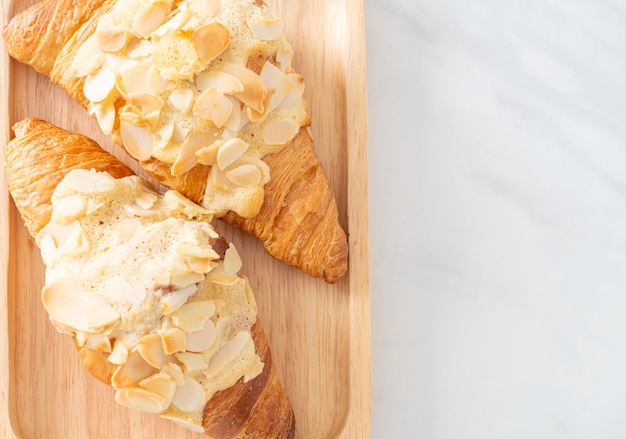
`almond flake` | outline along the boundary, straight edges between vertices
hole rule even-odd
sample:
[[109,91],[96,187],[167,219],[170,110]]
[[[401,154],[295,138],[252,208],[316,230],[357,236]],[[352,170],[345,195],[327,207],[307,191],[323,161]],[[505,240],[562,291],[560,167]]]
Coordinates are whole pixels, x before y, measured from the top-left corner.
[[289,93],[283,100],[279,105],[278,108],[292,108],[297,106],[302,105],[302,102],[305,85],[304,84],[304,78],[300,75],[294,73],[290,74],[287,74],[287,76],[291,81],[294,85],[294,86]]
[[184,381],[184,374],[181,368],[178,364],[172,363],[168,363],[161,368],[161,372],[169,375],[174,381],[178,385],[182,385]]
[[164,2],[152,2],[137,12],[133,20],[133,26],[137,33],[144,38],[149,38],[150,34],[158,28],[164,20],[169,10],[169,6]]
[[234,138],[229,140],[222,145],[217,152],[216,162],[220,170],[224,170],[238,159],[248,150],[249,146],[246,142],[238,138]]
[[88,100],[95,103],[105,100],[116,85],[116,80],[115,75],[108,67],[102,67],[99,71],[92,75],[88,75],[85,80],[83,88],[83,93]]
[[174,360],[172,356],[165,353],[163,348],[161,336],[153,333],[144,335],[139,341],[138,347],[138,351],[142,357],[147,363],[156,368],[159,369],[168,363]]
[[138,229],[141,225],[140,221],[134,218],[125,218],[120,221],[116,226],[114,231],[114,235],[119,243],[124,243],[130,240],[134,235]]
[[184,288],[179,289],[169,293],[163,296],[162,301],[162,310],[165,315],[169,315],[177,310],[186,303],[189,298],[197,291],[197,287],[194,283]]
[[136,197],[135,203],[141,207],[145,209],[149,209],[153,207],[158,198],[156,194],[143,191]]
[[188,273],[176,273],[172,275],[172,285],[177,287],[182,288],[201,282],[205,277],[202,273],[190,272]]
[[260,171],[257,166],[250,164],[244,164],[231,169],[226,171],[226,176],[231,182],[237,186],[242,187],[252,185],[258,185],[261,181],[262,176]]
[[105,282],[103,295],[105,295],[111,302],[123,304],[137,305],[143,302],[147,294],[145,290],[141,290],[135,287],[126,280],[117,276],[111,278]]
[[266,112],[269,113],[275,109],[289,94],[295,85],[293,81],[271,62],[266,62],[263,67],[260,73],[260,77],[266,87],[274,89],[274,93],[267,107]]
[[188,333],[190,333],[203,330],[205,323],[214,313],[216,308],[214,302],[210,301],[196,301],[194,302],[189,302],[182,306],[177,312],[172,315],[172,322],[178,327]]
[[78,193],[90,195],[93,194],[102,194],[110,192],[116,188],[115,179],[105,172],[100,172],[81,169],[74,169],[64,178],[64,183],[70,188]]
[[110,135],[113,129],[115,123],[115,119],[116,113],[114,104],[108,100],[102,102],[90,104],[89,115],[95,115],[100,128],[105,135]]
[[211,379],[220,373],[226,365],[233,361],[239,354],[243,348],[251,339],[250,333],[245,331],[241,331],[232,339],[225,344],[214,354],[209,363],[209,367],[203,372],[207,378]]
[[183,352],[175,354],[176,359],[184,365],[188,374],[196,371],[200,371],[205,369],[208,367],[208,363],[204,359],[203,355],[199,353]]
[[149,86],[148,73],[153,65],[148,61],[138,63],[134,63],[121,73],[122,84],[126,94],[141,92],[152,91]]
[[202,118],[211,122],[218,128],[223,126],[228,120],[232,112],[233,105],[229,98],[225,96],[216,89],[212,87],[210,87],[197,97],[192,109],[194,115]]
[[86,341],[85,346],[91,349],[107,353],[111,353],[111,344],[109,338],[103,334],[96,333],[89,335]]
[[123,406],[143,412],[157,414],[161,413],[168,407],[165,405],[166,401],[161,396],[140,388],[127,388],[123,389],[117,390],[115,397],[116,402]]
[[200,408],[205,401],[205,394],[203,389],[199,382],[188,376],[186,376],[182,385],[177,388],[172,401],[173,405],[183,412],[192,412]]
[[232,63],[223,64],[222,70],[225,72],[234,76],[241,82],[244,87],[244,91],[234,94],[239,100],[259,113],[264,113],[264,102],[267,94],[267,90],[261,79],[257,74],[243,66]]
[[76,219],[81,216],[86,212],[87,204],[87,199],[81,195],[75,195],[57,199],[53,199],[52,204],[54,208],[54,215],[62,219],[65,224]]
[[229,247],[225,252],[223,268],[226,274],[233,276],[235,276],[242,267],[242,261],[236,248],[232,242]]
[[183,257],[190,257],[212,259],[219,259],[219,255],[210,247],[204,247],[199,245],[195,245],[188,243],[180,243],[176,245],[175,249],[175,253]]
[[113,374],[111,381],[111,384],[117,389],[124,389],[135,385],[140,381],[154,373],[155,369],[145,361],[138,351],[130,353],[125,363],[119,366]]
[[162,346],[165,354],[169,355],[184,351],[186,343],[186,337],[184,331],[178,328],[171,328],[162,334]]
[[129,38],[128,33],[123,29],[114,25],[112,18],[108,14],[99,19],[96,31],[98,42],[98,47],[104,52],[115,53],[123,49],[127,45]]
[[116,340],[113,346],[112,351],[107,360],[113,364],[119,365],[123,364],[127,362],[129,353],[127,345],[121,340]]
[[284,118],[282,119],[275,119],[268,121],[263,130],[262,137],[263,135],[263,141],[268,145],[282,145],[293,139],[296,136],[300,129],[300,124],[292,118]]
[[216,134],[203,131],[190,132],[180,148],[177,159],[172,166],[170,171],[173,176],[181,175],[192,169],[197,163],[196,152],[203,147],[207,146],[214,142]]
[[169,190],[163,195],[163,200],[171,210],[175,210],[186,215],[189,219],[198,218],[204,215],[210,214],[211,212],[188,199],[177,191],[173,190]]
[[202,352],[212,347],[216,339],[216,328],[214,323],[209,319],[207,319],[204,324],[202,330],[189,333],[186,334],[186,351],[195,352]]
[[170,103],[183,114],[188,114],[192,107],[195,95],[192,89],[186,87],[182,87],[175,90],[170,94],[169,99]]
[[254,35],[261,40],[268,41],[274,40],[278,38],[282,33],[284,28],[284,24],[281,19],[276,18],[272,17],[270,18],[264,18],[259,21],[248,20],[248,26]]
[[70,69],[73,75],[80,78],[94,73],[101,67],[105,60],[104,53],[99,49],[97,36],[93,33],[78,49],[72,62]]
[[152,93],[144,92],[134,92],[127,95],[127,100],[131,105],[137,109],[139,114],[145,117],[155,112],[159,113],[164,104],[163,100],[157,96]]
[[216,16],[219,12],[221,8],[221,0],[201,0],[200,7],[201,13],[203,17],[208,18],[212,18]]
[[217,153],[219,149],[225,142],[222,140],[217,140],[209,146],[203,147],[196,151],[195,155],[198,162],[203,165],[210,166],[215,165],[217,158]]
[[208,64],[224,52],[230,43],[231,35],[227,27],[218,22],[212,22],[196,29],[192,35],[192,40],[195,46],[198,56],[203,63]]
[[231,94],[243,92],[244,88],[243,84],[235,76],[218,70],[201,73],[196,79],[196,84],[199,90],[203,92],[209,88],[214,88],[223,94]]
[[146,127],[138,126],[128,122],[122,121],[120,124],[120,133],[123,145],[129,154],[136,159],[142,161],[147,160],[152,156],[153,143],[152,134]]

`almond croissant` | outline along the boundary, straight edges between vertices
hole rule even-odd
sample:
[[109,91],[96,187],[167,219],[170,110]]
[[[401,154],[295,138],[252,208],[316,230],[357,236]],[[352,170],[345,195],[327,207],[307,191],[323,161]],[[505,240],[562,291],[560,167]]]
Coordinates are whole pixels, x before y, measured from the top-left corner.
[[4,30],[4,36],[10,55],[49,76],[96,117],[104,133],[108,134],[160,182],[178,191],[231,224],[257,236],[271,255],[329,282],[336,282],[347,270],[348,249],[346,236],[338,221],[338,212],[326,172],[314,150],[308,127],[310,120],[303,97],[304,79],[291,67],[292,49],[284,38],[282,21],[272,15],[265,4],[258,0],[44,0],[13,18]]
[[158,415],[215,438],[290,438],[294,436],[295,422],[289,400],[275,373],[267,341],[256,315],[256,306],[246,278],[237,275],[241,262],[234,247],[225,245],[223,239],[212,229],[208,212],[172,190],[162,195],[155,192],[129,169],[86,137],[69,133],[38,119],[27,119],[15,125],[16,138],[9,143],[6,158],[6,171],[9,190],[31,234],[35,237],[47,268],[42,300],[52,322],[58,330],[72,337],[84,364],[93,375],[116,389],[116,401],[125,406]]

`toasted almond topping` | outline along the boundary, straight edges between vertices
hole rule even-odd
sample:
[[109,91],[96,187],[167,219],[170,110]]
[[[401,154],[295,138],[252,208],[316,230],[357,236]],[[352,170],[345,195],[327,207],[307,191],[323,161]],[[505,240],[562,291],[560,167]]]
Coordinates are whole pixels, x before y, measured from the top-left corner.
[[146,291],[136,288],[126,280],[117,276],[111,278],[105,282],[104,291],[104,295],[111,301],[115,303],[137,305],[143,302],[146,296]]
[[236,97],[242,102],[261,114],[264,112],[264,102],[267,94],[267,90],[260,78],[257,74],[243,66],[232,63],[226,63],[222,68],[223,71],[236,77],[243,85],[244,91],[235,94]]
[[129,353],[127,345],[121,340],[116,340],[113,346],[112,351],[107,360],[113,364],[120,365],[126,363],[128,359]]
[[226,176],[231,182],[237,186],[242,187],[250,185],[258,185],[261,181],[262,176],[260,171],[258,167],[254,165],[250,164],[244,164],[231,169],[226,171]]
[[89,334],[83,331],[76,331],[75,337],[76,343],[77,343],[79,347],[83,347],[85,344],[87,340],[87,338]]
[[104,15],[99,21],[97,26],[96,33],[99,48],[104,52],[115,53],[123,49],[127,45],[129,38],[128,33],[123,29],[114,25],[112,18],[108,15]]
[[293,51],[291,49],[287,49],[283,48],[283,50],[279,50],[276,54],[275,57],[280,66],[280,68],[284,73],[290,70],[293,55]]
[[211,359],[209,363],[209,367],[205,370],[203,372],[208,379],[213,378],[222,371],[225,366],[234,360],[241,351],[245,345],[251,338],[250,332],[245,331],[240,331],[234,338],[230,340],[219,349]]
[[133,20],[133,26],[139,35],[146,39],[149,38],[151,32],[155,31],[159,27],[166,17],[166,16],[169,11],[169,7],[167,3],[163,2],[153,2],[138,11]]
[[174,123],[169,122],[159,128],[154,134],[154,145],[155,149],[165,147],[169,143],[172,138],[174,133],[175,127]]
[[171,404],[176,388],[176,383],[172,377],[165,373],[162,372],[146,378],[138,383],[140,387],[163,398],[163,406],[165,410]]
[[163,100],[154,94],[146,92],[134,92],[128,94],[127,101],[134,107],[138,110],[139,114],[145,117],[152,113],[160,111],[164,104]]
[[200,148],[196,153],[196,158],[199,163],[204,165],[211,166],[215,164],[217,159],[217,153],[219,149],[225,142],[222,140],[216,140],[212,145]]
[[218,259],[219,255],[210,247],[203,247],[198,245],[194,245],[190,243],[178,243],[175,248],[175,252],[179,255],[183,257],[191,257],[211,259]]
[[129,408],[144,412],[156,414],[162,413],[167,407],[164,398],[158,395],[141,388],[125,388],[116,391],[115,399],[117,403]]
[[129,46],[129,52],[128,54],[131,59],[142,59],[151,56],[154,51],[154,45],[151,41],[143,39],[137,39],[133,45]]
[[201,258],[189,257],[185,259],[191,270],[197,273],[206,274],[212,270],[217,265],[213,259],[207,258]]
[[218,166],[220,170],[224,170],[238,159],[248,150],[249,146],[246,142],[238,138],[232,138],[223,144],[219,149],[217,153],[216,161]]
[[185,346],[186,340],[184,331],[178,328],[171,328],[161,335],[163,349],[165,354],[170,355],[175,353],[185,351]]
[[158,198],[156,194],[143,191],[135,199],[136,204],[145,209],[149,209],[153,207]]
[[293,81],[271,62],[266,62],[260,72],[260,77],[266,87],[274,89],[274,92],[268,105],[266,111],[268,113],[274,110],[289,94],[295,85]]
[[191,8],[187,8],[177,13],[170,19],[154,31],[152,38],[161,38],[166,35],[169,31],[182,29],[189,20],[192,17],[193,13]]
[[72,62],[71,71],[74,76],[79,77],[84,77],[95,72],[101,67],[105,60],[104,53],[99,49],[97,36],[94,34],[87,38],[78,50]]
[[98,123],[102,131],[105,135],[109,135],[112,131],[115,123],[115,117],[116,115],[114,103],[107,100],[102,102],[94,103],[90,106],[89,115],[95,115]]
[[221,0],[201,0],[200,6],[200,10],[203,17],[208,18],[212,18],[216,16],[219,12],[221,7]]
[[184,127],[179,124],[175,123],[174,126],[174,131],[172,137],[172,142],[177,143],[181,143],[185,140],[189,133],[189,129]]
[[187,302],[188,299],[197,291],[197,287],[194,283],[184,288],[179,289],[163,296],[162,303],[162,309],[164,314],[168,315],[174,312]]
[[129,354],[126,362],[118,367],[112,376],[111,383],[116,389],[121,389],[130,387],[135,385],[140,381],[156,372],[154,368],[144,360],[138,351],[134,351]]
[[43,286],[42,291],[42,302],[50,317],[62,324],[75,329],[90,332],[97,330],[117,321],[120,316],[102,297],[88,293],[79,286],[68,281],[60,281]]
[[163,200],[171,210],[175,210],[186,215],[189,219],[200,218],[204,215],[210,214],[211,212],[188,199],[177,191],[173,190],[169,190],[163,195]]
[[161,372],[168,374],[174,380],[177,385],[182,385],[184,381],[184,374],[181,368],[178,364],[172,363],[168,363],[161,368]]
[[191,272],[186,273],[174,273],[172,276],[172,285],[177,287],[182,288],[195,284],[203,280],[205,276],[201,273]]
[[192,107],[194,99],[194,91],[186,87],[182,87],[175,90],[170,94],[169,99],[170,102],[173,106],[184,114],[188,114]]
[[194,42],[198,56],[203,63],[208,64],[224,52],[230,43],[231,35],[227,27],[218,22],[211,22],[194,30],[192,37],[192,41]]
[[161,336],[158,334],[153,333],[144,335],[140,340],[138,346],[138,351],[142,357],[147,363],[156,368],[159,369],[168,363],[174,361],[174,359],[171,355],[167,355],[164,351]]
[[284,23],[280,19],[273,17],[269,18],[264,18],[259,21],[248,20],[248,26],[254,35],[261,40],[268,41],[277,39],[282,33],[284,28]]
[[265,98],[264,103],[264,111],[260,113],[249,107],[245,107],[245,112],[246,116],[250,123],[255,124],[260,124],[268,115],[268,109],[273,99],[275,93],[275,89],[267,89],[268,91]]
[[269,120],[263,129],[262,137],[263,135],[263,141],[268,145],[282,145],[294,138],[300,129],[300,125],[296,120],[289,118],[284,118],[280,119]]
[[86,77],[83,88],[83,93],[88,100],[96,103],[105,100],[110,93],[115,87],[116,84],[115,75],[109,68],[103,67],[95,73]]
[[203,147],[210,145],[211,143],[215,141],[215,133],[211,133],[202,131],[190,132],[181,146],[176,160],[172,166],[170,171],[173,176],[181,175],[193,168],[197,163],[196,152]]
[[236,248],[232,242],[229,247],[225,252],[224,259],[224,271],[229,275],[235,276],[242,267],[242,261]]
[[205,323],[215,312],[215,305],[213,301],[197,301],[193,302],[189,302],[182,306],[177,312],[172,315],[172,322],[178,327],[188,333],[190,333],[203,330]]
[[178,361],[182,363],[185,367],[188,373],[204,370],[208,367],[208,363],[204,359],[202,354],[198,353],[182,352],[175,355]]
[[186,334],[186,350],[192,352],[201,352],[207,350],[214,344],[216,337],[216,328],[213,322],[209,319],[207,319],[204,324],[202,330]]
[[205,394],[203,389],[199,382],[188,376],[186,376],[182,385],[177,388],[172,401],[173,405],[184,412],[191,412],[197,410],[205,401]]
[[152,135],[148,128],[141,126],[137,126],[129,122],[121,121],[120,124],[120,133],[123,144],[129,154],[136,159],[141,161],[149,159],[152,155],[153,143]]
[[58,248],[63,246],[74,233],[81,228],[80,222],[77,220],[67,224],[61,224],[54,222],[49,222],[40,232],[39,237],[47,236],[51,237],[55,245],[55,252],[57,248]]
[[147,92],[155,91],[149,86],[148,75],[152,66],[149,60],[138,63],[134,63],[121,73],[121,77],[124,90],[127,94],[149,91]]
[[[225,128],[233,132],[234,133],[238,133],[243,127],[247,122],[247,118],[244,122],[244,115],[242,109],[242,105],[240,101],[234,98],[230,97],[230,99],[233,104],[232,111],[230,116],[228,120],[225,124]],[[226,137],[225,132],[223,137]]]
[[283,100],[279,105],[278,108],[292,108],[302,104],[303,95],[305,86],[304,83],[304,78],[297,74],[294,73],[286,75],[291,81],[294,85],[289,93]]
[[201,424],[193,422],[192,420],[184,419],[178,417],[174,415],[159,414],[159,417],[170,420],[171,421],[194,432],[205,433],[205,429]]
[[54,214],[60,218],[65,223],[72,221],[83,215],[86,211],[87,205],[87,199],[81,195],[74,195],[66,197],[52,200],[52,204],[54,208]]
[[79,193],[89,195],[106,193],[114,190],[116,186],[114,178],[105,172],[90,171],[83,169],[74,169],[65,177],[64,182],[73,190]]
[[169,86],[170,82],[163,78],[155,66],[151,66],[148,71],[147,75],[149,91],[156,93],[165,90]]
[[96,333],[94,334],[90,334],[87,339],[85,344],[88,348],[107,353],[111,353],[111,345],[110,340],[107,336],[103,334]]
[[218,70],[214,70],[201,73],[196,79],[196,84],[199,90],[203,92],[209,88],[214,88],[223,94],[230,94],[243,92],[244,88],[243,84],[235,76]]
[[232,102],[225,96],[214,88],[210,87],[201,94],[196,100],[192,109],[194,115],[202,118],[211,122],[217,127],[223,127],[228,120],[232,112],[233,106]]
[[115,228],[114,235],[117,239],[119,243],[124,243],[131,239],[141,224],[140,220],[133,218],[124,218],[117,224]]
[[219,170],[218,166],[212,166],[210,171],[208,180],[213,187],[218,190],[227,192],[232,190],[233,186],[231,182],[225,177],[225,173]]

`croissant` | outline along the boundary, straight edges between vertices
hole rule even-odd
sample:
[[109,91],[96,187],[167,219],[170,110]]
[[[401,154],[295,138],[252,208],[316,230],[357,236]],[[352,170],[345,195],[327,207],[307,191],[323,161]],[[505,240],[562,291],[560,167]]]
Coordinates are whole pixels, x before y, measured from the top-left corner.
[[303,96],[304,80],[291,66],[292,50],[283,33],[283,22],[272,15],[262,0],[44,0],[14,17],[4,29],[4,37],[9,53],[16,59],[47,75],[95,116],[104,133],[108,134],[161,183],[178,191],[225,221],[258,237],[269,254],[331,284],[341,278],[347,270],[348,248],[346,235],[339,223],[337,207],[326,173],[314,149],[314,143],[308,129],[310,119]]
[[235,274],[241,264],[234,246],[230,246],[211,228],[207,211],[173,191],[157,194],[127,167],[88,138],[67,132],[39,119],[25,119],[14,126],[16,137],[7,145],[6,172],[9,190],[29,231],[35,238],[47,267],[42,299],[51,321],[59,331],[71,336],[85,366],[97,379],[116,388],[116,401],[128,407],[153,413],[215,438],[293,438],[295,429],[294,415],[287,396],[274,370],[270,351],[260,322],[256,317],[256,305],[246,278]]

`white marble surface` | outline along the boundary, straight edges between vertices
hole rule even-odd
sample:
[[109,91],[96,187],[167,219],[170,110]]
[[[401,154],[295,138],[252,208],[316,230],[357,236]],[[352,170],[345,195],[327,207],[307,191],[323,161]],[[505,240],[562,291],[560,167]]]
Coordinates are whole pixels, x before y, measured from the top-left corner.
[[372,437],[441,439],[562,438],[626,439],[626,0],[365,0],[368,62],[371,279],[372,285],[373,390]]

